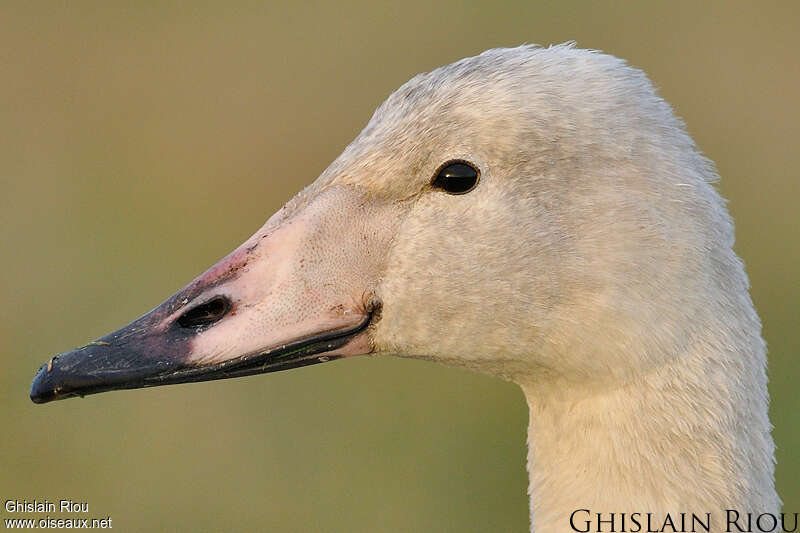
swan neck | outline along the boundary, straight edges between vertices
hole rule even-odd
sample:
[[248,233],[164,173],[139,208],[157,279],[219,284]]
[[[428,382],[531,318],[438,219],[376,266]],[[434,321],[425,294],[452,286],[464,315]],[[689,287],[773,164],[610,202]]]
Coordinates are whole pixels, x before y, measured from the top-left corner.
[[[619,527],[619,513],[652,513],[663,518],[668,513],[695,513],[701,517],[710,516],[712,530],[726,531],[726,509],[776,513],[781,505],[774,489],[774,447],[770,432],[763,343],[754,337],[750,353],[725,350],[710,351],[708,341],[694,345],[700,347],[624,384],[588,392],[578,384],[560,386],[557,394],[534,384],[522,386],[530,409],[528,469],[530,477],[532,531],[547,533],[574,531],[569,519],[576,510],[587,509],[595,519],[597,513],[616,513]],[[579,513],[576,525],[582,528],[588,515]],[[574,395],[566,389],[575,386]]]

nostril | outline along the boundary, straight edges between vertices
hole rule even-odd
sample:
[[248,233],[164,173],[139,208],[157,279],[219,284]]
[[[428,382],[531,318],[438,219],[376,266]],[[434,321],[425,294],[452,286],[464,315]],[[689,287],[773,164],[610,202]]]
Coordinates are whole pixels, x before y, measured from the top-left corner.
[[217,296],[202,304],[198,305],[187,311],[178,318],[177,322],[183,328],[197,328],[215,323],[223,317],[230,309],[230,302],[225,296]]

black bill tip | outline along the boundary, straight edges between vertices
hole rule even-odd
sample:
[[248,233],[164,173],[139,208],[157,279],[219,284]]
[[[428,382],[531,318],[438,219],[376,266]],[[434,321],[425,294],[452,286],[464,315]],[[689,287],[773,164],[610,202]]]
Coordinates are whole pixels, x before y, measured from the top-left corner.
[[145,387],[145,378],[152,374],[174,369],[179,363],[175,361],[155,361],[144,358],[138,359],[120,354],[106,342],[96,341],[82,348],[55,356],[40,367],[32,382],[29,395],[33,402],[39,404],[56,400],[119,389]]
[[30,391],[30,399],[37,404],[49,402],[57,398],[58,389],[55,381],[51,375],[52,367],[53,358],[49,362],[41,366],[33,380]]

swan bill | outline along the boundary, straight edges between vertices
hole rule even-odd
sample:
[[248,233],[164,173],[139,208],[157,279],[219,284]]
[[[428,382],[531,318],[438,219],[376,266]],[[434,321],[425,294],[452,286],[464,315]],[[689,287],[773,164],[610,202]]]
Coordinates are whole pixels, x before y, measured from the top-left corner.
[[143,318],[118,331],[78,349],[55,356],[40,368],[32,383],[30,397],[33,402],[40,403],[109,391],[233,378],[292,369],[339,359],[342,354],[328,354],[345,346],[368,327],[372,318],[371,313],[355,326],[314,335],[273,348],[214,364],[195,366],[189,365],[176,356],[185,344],[182,339],[164,340],[161,351],[153,341],[130,342],[125,339],[135,335]]

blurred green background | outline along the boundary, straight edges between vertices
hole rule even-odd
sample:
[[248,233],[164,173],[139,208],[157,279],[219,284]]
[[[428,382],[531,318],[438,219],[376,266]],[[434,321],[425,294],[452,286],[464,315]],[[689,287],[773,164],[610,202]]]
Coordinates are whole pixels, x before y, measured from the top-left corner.
[[800,10],[796,2],[474,2],[312,3],[10,2],[0,3],[0,358],[0,498],[87,500],[92,516],[110,515],[117,530],[426,531],[526,531],[527,525],[525,454],[526,406],[516,386],[480,375],[416,361],[357,359],[268,376],[109,394],[35,407],[27,398],[33,373],[48,356],[96,338],[149,310],[250,235],[295,192],[315,178],[365,124],[374,109],[390,92],[415,74],[492,47],[571,40],[618,55],[649,74],[723,176],[720,186],[737,223],[737,250],[745,261],[769,346],[773,425],[778,449],[777,483],[787,511],[800,511],[800,379],[798,170]]

